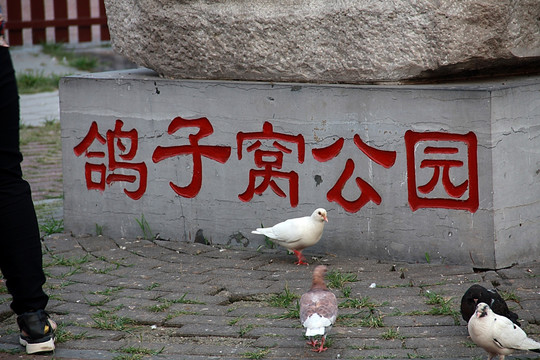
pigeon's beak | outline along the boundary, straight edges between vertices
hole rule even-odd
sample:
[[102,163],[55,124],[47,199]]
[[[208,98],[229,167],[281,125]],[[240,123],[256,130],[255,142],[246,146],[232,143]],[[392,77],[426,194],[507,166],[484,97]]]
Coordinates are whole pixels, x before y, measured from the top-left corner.
[[328,219],[326,215],[324,215],[324,219],[327,223],[328,221]]
[[474,303],[477,304],[478,303],[478,299],[477,298],[473,298]]

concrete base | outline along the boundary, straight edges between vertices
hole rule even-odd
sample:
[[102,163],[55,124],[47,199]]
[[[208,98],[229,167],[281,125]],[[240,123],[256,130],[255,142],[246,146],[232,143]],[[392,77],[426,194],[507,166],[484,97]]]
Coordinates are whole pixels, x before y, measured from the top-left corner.
[[268,226],[288,218],[309,215],[317,206],[327,208],[329,219],[321,241],[306,253],[328,252],[361,255],[372,258],[468,264],[478,268],[499,268],[539,258],[540,244],[536,237],[540,229],[540,79],[533,78],[465,85],[367,86],[177,80],[166,80],[145,69],[66,77],[61,80],[60,93],[65,194],[64,209],[65,229],[78,234],[100,231],[111,236],[158,236],[164,239],[265,246],[265,237],[251,234],[252,228]]

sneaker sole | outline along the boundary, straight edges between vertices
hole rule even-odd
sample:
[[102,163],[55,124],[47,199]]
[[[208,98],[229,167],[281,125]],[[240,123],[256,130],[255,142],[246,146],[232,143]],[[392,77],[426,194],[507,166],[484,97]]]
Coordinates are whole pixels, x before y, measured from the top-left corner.
[[49,340],[45,342],[39,343],[30,343],[25,340],[21,338],[20,339],[20,344],[26,348],[26,353],[28,354],[32,354],[40,352],[46,352],[53,351],[55,348],[54,340],[52,338]]

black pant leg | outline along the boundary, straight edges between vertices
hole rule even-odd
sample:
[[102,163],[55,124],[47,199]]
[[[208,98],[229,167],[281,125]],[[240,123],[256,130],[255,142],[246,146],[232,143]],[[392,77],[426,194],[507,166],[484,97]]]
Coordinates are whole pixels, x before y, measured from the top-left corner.
[[42,267],[42,256],[39,230],[29,184],[23,179],[20,165],[22,158],[19,147],[19,101],[14,71],[8,48],[0,47],[0,200],[0,269],[6,281],[6,285],[13,298],[11,306],[15,313],[20,314],[27,311],[44,309],[48,301],[48,297],[43,291],[42,287],[45,282],[45,278]]

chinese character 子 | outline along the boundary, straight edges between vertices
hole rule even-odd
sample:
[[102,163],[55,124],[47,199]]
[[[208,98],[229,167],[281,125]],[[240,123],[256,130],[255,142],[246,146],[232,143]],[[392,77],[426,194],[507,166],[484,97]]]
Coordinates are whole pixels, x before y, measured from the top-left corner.
[[[114,182],[124,182],[135,183],[137,176],[113,172],[116,170],[135,170],[139,175],[139,187],[132,191],[124,189],[125,194],[135,200],[140,199],[146,190],[147,182],[147,168],[145,162],[135,163],[129,162],[125,160],[133,160],[137,152],[138,146],[138,134],[136,130],[122,131],[123,121],[118,119],[116,121],[114,130],[108,130],[105,138],[98,132],[98,126],[96,122],[92,122],[88,133],[78,145],[74,147],[74,152],[76,156],[81,156],[84,152],[87,158],[105,158],[106,154],[102,151],[88,151],[95,141],[103,145],[107,144],[108,160],[108,170],[112,172],[106,177],[107,167],[103,162],[98,164],[87,162],[85,165],[85,175],[87,187],[90,190],[94,189],[104,191],[106,182],[109,185]],[[94,181],[93,174],[98,173],[99,180]],[[129,147],[125,146],[127,142]]]
[[[275,178],[288,179],[289,185],[290,205],[295,208],[298,204],[298,174],[294,171],[287,172],[278,170],[282,168],[284,154],[291,154],[293,150],[282,143],[296,145],[298,155],[297,159],[299,163],[303,163],[305,154],[305,143],[302,135],[291,135],[274,132],[272,124],[266,121],[263,125],[263,131],[247,133],[239,132],[237,135],[238,159],[242,160],[243,142],[250,140],[256,140],[246,148],[246,152],[254,152],[254,162],[258,169],[251,169],[249,172],[249,183],[246,191],[238,196],[240,200],[247,202],[251,200],[255,194],[260,195],[269,187],[280,197],[286,197],[286,194],[273,179]],[[261,140],[265,140],[272,141],[273,150],[263,150],[259,148],[263,145]],[[258,178],[262,179],[260,184],[256,186],[256,182]]]
[[[478,191],[477,146],[477,137],[472,131],[464,135],[438,132],[415,132],[408,130],[405,135],[405,142],[407,158],[407,169],[409,205],[413,211],[422,208],[442,208],[466,210],[474,213],[479,207]],[[421,173],[431,175],[431,179],[422,185],[418,184]],[[443,193],[437,191],[437,184],[442,184]],[[461,174],[462,180],[455,180]],[[455,174],[454,181],[450,173]]]
[[[361,192],[358,198],[354,200],[347,200],[343,195],[343,190],[347,182],[351,177],[354,171],[355,167],[354,161],[349,158],[346,162],[344,170],[333,187],[327,192],[327,199],[337,203],[342,206],[345,210],[352,213],[358,211],[366,204],[371,201],[378,205],[382,201],[381,197],[372,186],[360,177],[356,177],[355,182]],[[374,162],[386,168],[392,167],[395,163],[396,155],[396,151],[390,151],[380,150],[369,146],[363,142],[359,135],[355,134],[354,138],[354,142],[359,149]],[[335,157],[340,153],[345,139],[341,138],[328,147],[317,149],[313,149],[312,154],[315,159],[320,162],[325,162]]]
[[188,135],[189,145],[184,145],[165,147],[157,146],[152,156],[153,163],[157,163],[168,158],[180,155],[191,155],[193,160],[193,170],[192,181],[186,186],[179,186],[170,181],[170,187],[179,195],[188,198],[193,198],[199,193],[202,183],[202,156],[212,159],[221,163],[225,163],[230,156],[231,148],[224,146],[218,146],[198,145],[199,140],[213,133],[213,128],[210,122],[207,118],[187,119],[176,117],[170,123],[168,129],[168,134],[173,134],[183,128],[193,128],[197,129],[196,133]]

